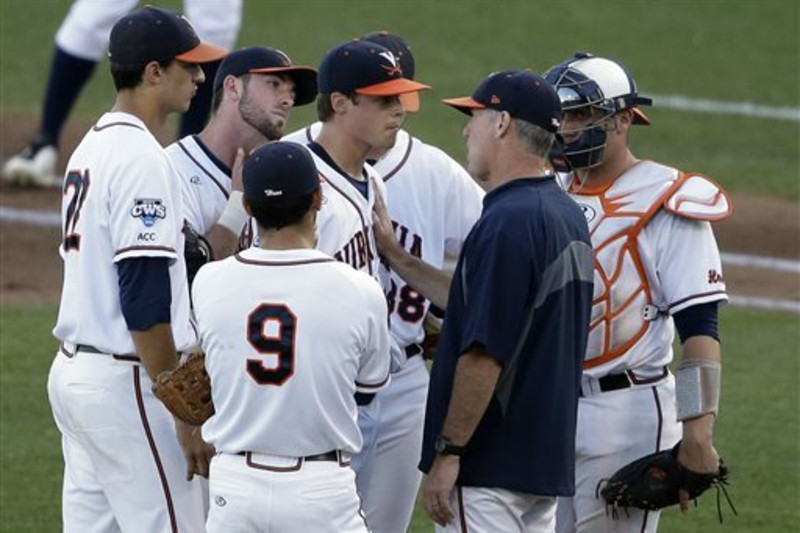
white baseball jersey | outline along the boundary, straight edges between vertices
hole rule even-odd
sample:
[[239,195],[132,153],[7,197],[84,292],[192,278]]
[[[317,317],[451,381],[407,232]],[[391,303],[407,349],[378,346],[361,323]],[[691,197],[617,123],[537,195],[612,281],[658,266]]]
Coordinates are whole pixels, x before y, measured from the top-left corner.
[[177,350],[187,350],[196,345],[196,336],[189,319],[189,297],[185,264],[182,258],[184,239],[181,231],[183,220],[180,186],[173,166],[162,148],[140,119],[127,113],[111,112],[103,115],[86,135],[70,158],[64,180],[61,214],[63,238],[59,251],[64,261],[64,280],[58,320],[53,333],[60,341],[90,345],[109,353],[133,354],[136,350],[121,311],[117,264],[121,260],[138,257],[163,257],[171,260],[169,271],[172,295],[171,318],[174,339]]
[[165,148],[167,153],[180,176],[184,217],[198,233],[205,235],[218,220],[225,207],[232,188],[230,170],[217,158],[210,151],[196,135],[189,135]]
[[[372,211],[375,199],[372,183],[376,184],[385,199],[386,191],[379,174],[369,165],[364,166],[368,176],[368,194],[366,199],[346,177],[329,165],[313,152],[309,150],[322,178],[323,205],[317,217],[318,249],[359,270],[366,272],[379,279],[382,278],[380,262],[376,249],[372,227]],[[306,137],[302,129],[286,136],[281,140],[306,145],[311,141]]]
[[[107,48],[110,32],[115,22],[124,16],[139,4],[138,0],[75,0],[57,32],[55,40],[58,47],[74,56],[92,61],[99,61]],[[192,23],[201,39],[205,42],[228,49],[232,48],[236,40],[241,22],[243,0],[184,0],[184,13]]]
[[249,248],[232,257],[205,265],[198,273],[191,291],[217,413],[203,425],[203,438],[223,454],[250,451],[293,457],[317,454],[336,449],[354,453],[361,449],[362,439],[356,421],[355,392],[377,392],[388,382],[389,365],[385,299],[378,284],[366,274],[354,270],[317,250],[297,250],[279,251]]
[[595,259],[594,297],[584,374],[597,377],[630,369],[658,370],[671,362],[674,327],[669,315],[693,305],[727,300],[718,249],[709,221],[726,217],[730,209],[723,190],[703,176],[683,174],[676,170],[650,161],[641,161],[608,186],[579,188],[568,178],[568,192],[584,209],[590,229]]
[[[483,193],[461,166],[441,150],[426,144],[402,130],[398,134],[394,147],[375,163],[374,167],[385,183],[388,210],[394,224],[398,240],[409,253],[440,269],[445,268],[448,260],[457,259],[463,242],[481,212]],[[418,293],[395,273],[391,272],[387,292],[390,307],[392,336],[401,348],[423,340],[425,335],[423,324],[430,302]],[[291,140],[310,142],[319,134],[321,123],[316,123],[289,136]]]

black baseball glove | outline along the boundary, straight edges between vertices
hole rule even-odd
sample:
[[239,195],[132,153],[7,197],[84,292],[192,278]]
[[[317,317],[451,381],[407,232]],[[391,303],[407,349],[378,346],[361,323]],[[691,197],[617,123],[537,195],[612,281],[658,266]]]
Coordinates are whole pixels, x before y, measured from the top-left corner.
[[199,269],[204,265],[214,259],[213,252],[210,243],[191,226],[188,222],[184,221],[183,232],[185,237],[184,254],[189,285],[191,287],[194,279]]
[[599,495],[604,499],[611,510],[612,516],[616,516],[620,508],[625,509],[633,507],[645,510],[657,510],[679,503],[679,489],[686,490],[690,499],[695,500],[713,485],[718,489],[717,500],[721,520],[721,511],[719,507],[719,493],[721,489],[734,513],[736,513],[725,488],[729,471],[721,458],[716,472],[704,473],[693,472],[679,463],[677,459],[680,442],[670,450],[653,453],[636,460],[621,468],[610,478],[601,480],[598,486]]

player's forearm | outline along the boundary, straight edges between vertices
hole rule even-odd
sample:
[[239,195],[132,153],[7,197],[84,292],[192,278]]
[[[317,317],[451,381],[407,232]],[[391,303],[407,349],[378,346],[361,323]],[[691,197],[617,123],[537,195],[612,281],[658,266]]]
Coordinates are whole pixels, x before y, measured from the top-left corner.
[[[692,363],[700,363],[709,362],[713,364],[719,364],[721,360],[721,352],[719,342],[710,336],[698,335],[687,339],[682,348],[681,364]],[[713,439],[713,431],[716,413],[708,413],[684,420],[683,425],[683,437],[686,444],[694,443],[710,443]],[[702,382],[701,387],[714,387],[720,384]]]
[[178,365],[178,359],[173,339],[171,325],[167,323],[160,323],[154,325],[147,330],[141,331],[130,331],[138,355],[151,378],[155,379],[162,371],[175,369]]
[[206,238],[209,242],[213,251],[215,260],[223,259],[230,256],[236,251],[238,243],[238,236],[234,234],[231,230],[215,223],[207,233]]
[[438,307],[444,309],[446,308],[452,274],[434,267],[420,259],[410,254],[399,246],[381,252],[393,270],[418,292]]
[[459,446],[466,445],[472,437],[490,402],[501,370],[500,363],[481,348],[473,348],[459,358],[455,373],[453,388],[446,417],[441,434],[449,438],[452,443]]

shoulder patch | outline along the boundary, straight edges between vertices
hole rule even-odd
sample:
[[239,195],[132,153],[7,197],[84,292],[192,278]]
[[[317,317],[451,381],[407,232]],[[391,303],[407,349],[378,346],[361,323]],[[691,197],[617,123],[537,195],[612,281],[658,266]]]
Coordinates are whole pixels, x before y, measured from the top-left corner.
[[728,218],[732,212],[732,205],[726,192],[717,184],[705,176],[698,174],[690,174],[683,177],[680,184],[664,200],[664,208],[669,212],[681,217],[698,220],[718,221]]

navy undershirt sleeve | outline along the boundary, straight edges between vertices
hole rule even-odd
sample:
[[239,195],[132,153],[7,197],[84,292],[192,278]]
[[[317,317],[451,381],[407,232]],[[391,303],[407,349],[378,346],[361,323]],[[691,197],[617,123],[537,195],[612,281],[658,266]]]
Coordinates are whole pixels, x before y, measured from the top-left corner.
[[691,337],[701,335],[709,336],[719,341],[718,326],[718,302],[710,302],[689,307],[678,312],[673,315],[674,322],[682,343]]
[[137,257],[120,261],[117,265],[121,310],[130,331],[146,331],[158,323],[171,323],[171,288],[169,272],[169,258]]

